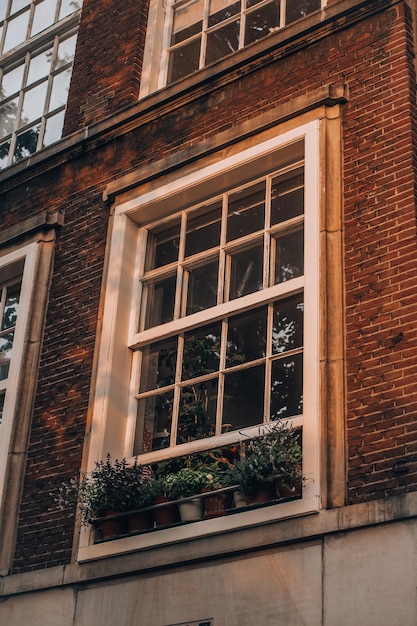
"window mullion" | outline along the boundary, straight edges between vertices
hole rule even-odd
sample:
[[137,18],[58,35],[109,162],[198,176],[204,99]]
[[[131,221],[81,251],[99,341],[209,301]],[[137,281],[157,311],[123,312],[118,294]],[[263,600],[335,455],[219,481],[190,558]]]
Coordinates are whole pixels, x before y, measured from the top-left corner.
[[176,446],[179,416],[179,407],[181,386],[180,386],[182,374],[183,355],[184,345],[184,335],[182,334],[178,336],[177,351],[177,359],[175,375],[175,384],[173,402],[171,427],[170,446]]
[[224,372],[226,365],[226,353],[227,343],[228,323],[228,319],[223,319],[222,324],[220,352],[219,373],[218,384],[217,408],[216,413],[216,425],[215,434],[219,436],[222,432],[222,415],[223,407],[224,385]]
[[209,13],[209,8],[210,0],[204,0],[203,13],[202,25],[201,38],[200,55],[199,62],[199,69],[203,68],[205,65],[207,38],[208,21]]

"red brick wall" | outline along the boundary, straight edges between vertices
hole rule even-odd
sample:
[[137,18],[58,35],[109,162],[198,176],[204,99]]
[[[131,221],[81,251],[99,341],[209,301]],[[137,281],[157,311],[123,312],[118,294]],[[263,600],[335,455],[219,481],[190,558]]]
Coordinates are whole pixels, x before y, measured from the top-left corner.
[[[51,207],[66,209],[65,225],[59,235],[31,439],[14,568],[15,572],[66,562],[70,557],[73,519],[55,511],[51,494],[63,480],[76,473],[80,464],[91,371],[108,212],[100,197],[107,181],[213,135],[223,129],[242,122],[325,83],[349,83],[350,100],[343,108],[345,215],[347,406],[349,472],[349,501],[355,502],[416,488],[417,468],[413,460],[417,443],[415,386],[417,339],[415,328],[415,298],[417,278],[414,147],[415,135],[414,76],[409,17],[400,1],[396,6],[349,28],[327,27],[328,37],[264,67],[260,61],[257,70],[183,107],[108,143],[93,152],[85,152],[72,162],[37,181],[26,180],[24,185],[0,197],[6,223],[13,223],[35,211]],[[112,84],[111,75],[98,66],[85,94],[81,94],[75,71],[87,71],[87,55],[76,63],[67,128],[76,128],[76,108],[91,102],[96,88],[108,89]],[[137,83],[120,86],[108,111],[135,99]],[[394,474],[393,467],[395,460],[409,458],[409,474]],[[97,12],[99,4],[97,0],[85,4],[88,23]],[[93,26],[86,23],[80,32],[80,48],[84,38]],[[127,69],[113,65],[119,82]],[[96,112],[101,117],[103,110],[99,105]],[[123,38],[129,40],[127,27]]]
[[67,110],[64,134],[68,134],[115,113],[119,109],[136,101],[138,97],[146,30],[148,6],[149,0],[124,0],[123,2],[111,0],[84,0],[71,87]]

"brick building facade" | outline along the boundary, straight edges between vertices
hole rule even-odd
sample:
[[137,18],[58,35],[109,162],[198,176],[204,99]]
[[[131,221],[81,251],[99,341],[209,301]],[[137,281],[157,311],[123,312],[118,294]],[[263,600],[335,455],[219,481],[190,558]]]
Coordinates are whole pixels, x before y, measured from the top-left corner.
[[[83,0],[82,6],[63,20],[79,26],[61,140],[12,158],[0,171],[0,288],[10,289],[18,276],[23,288],[15,325],[2,327],[5,354],[13,342],[9,373],[4,375],[0,454],[1,470],[0,623],[92,626],[113,623],[164,626],[179,624],[243,626],[247,624],[409,626],[415,623],[417,502],[416,289],[417,266],[415,145],[416,141],[415,2],[404,0],[299,2],[301,13],[290,19],[291,3],[287,0],[287,15],[248,45],[241,31],[238,50],[205,63],[175,79],[176,40],[163,36],[184,19],[178,10],[172,23],[158,0]],[[89,528],[81,528],[73,507],[57,508],[59,486],[109,454],[116,459],[144,452],[146,463],[179,456],[180,435],[162,450],[139,443],[138,406],[148,405],[154,391],[130,381],[146,347],[201,326],[270,308],[305,292],[304,347],[292,352],[304,355],[303,408],[290,415],[282,400],[278,410],[303,430],[303,467],[306,478],[302,498],[215,519],[94,544]],[[292,214],[283,225],[261,226],[262,236],[247,232],[237,244],[225,237],[219,252],[226,295],[208,309],[148,324],[146,297],[157,309],[157,289],[176,276],[176,307],[189,298],[199,268],[209,273],[201,252],[194,264],[186,257],[176,270],[146,267],[142,230],[159,236],[202,207],[222,202],[255,184],[275,185],[303,167],[305,201],[305,270],[282,280],[263,278],[263,286],[232,296],[234,272],[247,250],[253,258],[260,241],[274,251],[270,267],[264,250],[260,266],[271,268],[302,222]],[[219,446],[236,441],[242,424],[219,408],[213,442]],[[239,29],[256,14],[250,1],[240,10],[238,26],[232,18],[234,9],[221,19]],[[13,71],[19,45],[0,56],[2,74]],[[210,437],[183,444],[186,454],[210,445]],[[255,361],[268,372],[279,366],[277,354]],[[242,423],[249,433],[267,418],[246,416]],[[211,17],[201,39],[210,58]],[[220,368],[218,388],[227,390],[231,376]],[[263,2],[257,12],[269,16],[276,3]],[[187,276],[188,294],[179,294],[179,275]],[[274,382],[265,377],[265,399],[273,395]],[[2,26],[13,27],[11,1]],[[222,221],[232,225],[233,213],[230,208]],[[182,394],[181,380],[171,394]],[[226,429],[226,417],[236,428]]]

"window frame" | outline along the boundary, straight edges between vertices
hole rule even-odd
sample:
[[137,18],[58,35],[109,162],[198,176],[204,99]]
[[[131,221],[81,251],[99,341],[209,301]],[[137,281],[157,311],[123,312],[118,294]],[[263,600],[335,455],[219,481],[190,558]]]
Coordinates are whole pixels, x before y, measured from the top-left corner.
[[[13,48],[0,54],[1,63],[0,72],[0,87],[4,75],[22,65],[22,75],[18,89],[0,100],[0,107],[15,102],[16,110],[12,130],[4,134],[0,140],[0,147],[5,147],[9,144],[5,156],[1,159],[5,162],[0,166],[0,170],[10,166],[30,156],[45,147],[59,140],[62,136],[62,129],[58,138],[44,144],[48,129],[48,121],[54,118],[63,117],[65,113],[67,103],[59,104],[50,110],[55,78],[65,74],[69,69],[68,89],[72,71],[73,59],[64,65],[56,66],[57,51],[60,44],[77,35],[81,12],[81,8],[59,19],[60,4],[57,0],[55,17],[57,21],[38,33],[23,40]],[[32,117],[24,123],[19,122],[23,107],[26,93],[44,84],[46,84],[42,110],[39,115]],[[44,74],[27,85],[27,81],[30,68],[30,60],[50,49],[52,56],[48,74]],[[15,158],[15,150],[20,137],[36,127],[37,134],[36,147],[30,154],[25,154],[20,158]],[[33,21],[34,3],[30,5],[30,20]],[[7,24],[8,16],[4,20],[4,25]],[[3,40],[5,37],[5,32],[3,27]]]
[[4,273],[8,267],[13,273],[23,265],[22,271],[14,275],[21,275],[21,292],[12,353],[7,381],[2,423],[0,427],[0,503],[2,502],[4,487],[4,481],[9,452],[9,448],[12,437],[19,385],[24,353],[24,347],[27,340],[28,326],[37,268],[37,259],[39,252],[39,245],[35,242],[0,257],[0,272]]
[[[305,255],[311,275],[307,278],[294,278],[293,292],[298,292],[304,285],[306,301],[310,302],[309,329],[304,331],[310,345],[304,345],[304,354],[309,356],[306,370],[317,372],[315,376],[306,377],[304,387],[311,420],[304,415],[303,453],[303,470],[306,480],[302,499],[279,504],[262,511],[250,511],[227,518],[227,522],[214,520],[182,529],[164,529],[145,535],[117,540],[109,543],[92,545],[89,529],[83,528],[81,532],[78,557],[83,560],[207,534],[295,515],[319,511],[321,499],[321,454],[319,338],[320,313],[319,306],[319,223],[321,188],[321,120],[316,118],[295,128],[275,134],[267,140],[262,136],[248,148],[237,143],[235,154],[202,165],[197,170],[180,172],[171,180],[155,180],[151,186],[135,189],[133,198],[116,200],[110,226],[107,263],[107,276],[104,287],[103,318],[97,357],[97,369],[94,386],[87,471],[93,469],[95,461],[105,458],[108,452],[113,458],[131,457],[136,418],[138,359],[132,358],[132,348],[148,340],[153,330],[145,330],[138,338],[138,307],[132,307],[132,302],[137,302],[140,292],[139,267],[143,263],[144,247],[140,227],[150,222],[152,216],[158,217],[179,211],[192,200],[212,191],[214,183],[228,187],[231,179],[244,175],[245,166],[269,168],[277,153],[301,140],[305,141],[305,184],[314,205],[304,215],[307,242]],[[236,431],[211,438],[209,447],[226,445],[237,440]],[[274,300],[289,289],[281,284],[265,289],[262,298],[266,301]],[[203,323],[205,312],[189,315],[187,323],[191,327]],[[190,450],[197,452],[208,447],[206,438],[192,443]],[[219,305],[218,318],[233,309],[233,302]],[[158,451],[158,460],[173,458],[173,449]],[[242,438],[259,433],[259,426],[247,430]],[[187,444],[181,444],[177,457],[188,453]],[[165,325],[169,334],[175,331],[176,321]],[[151,457],[141,454],[140,463],[146,463]]]
[[[241,7],[239,11],[241,22],[239,29],[239,44],[237,50],[230,52],[230,54],[219,57],[216,61],[205,63],[205,54],[207,34],[221,27],[218,23],[210,28],[207,24],[208,4],[210,0],[202,0],[205,6],[203,12],[203,20],[205,24],[202,28],[201,34],[203,41],[200,50],[199,68],[187,74],[181,78],[168,82],[169,60],[170,51],[179,45],[177,44],[171,45],[170,39],[173,24],[174,10],[177,6],[186,3],[190,0],[168,0],[164,3],[159,0],[150,0],[142,78],[140,92],[140,98],[191,76],[195,73],[228,57],[241,50],[246,49],[255,43],[264,40],[272,34],[296,23],[315,12],[322,10],[327,6],[328,0],[321,0],[321,8],[313,11],[305,16],[286,24],[286,1],[282,0],[280,4],[280,25],[271,29],[269,34],[245,45],[244,41],[245,21],[247,14],[256,11],[258,5],[246,8],[246,0],[241,0]],[[267,6],[267,0],[259,0],[259,5]],[[234,18],[229,18],[224,22],[229,22]]]

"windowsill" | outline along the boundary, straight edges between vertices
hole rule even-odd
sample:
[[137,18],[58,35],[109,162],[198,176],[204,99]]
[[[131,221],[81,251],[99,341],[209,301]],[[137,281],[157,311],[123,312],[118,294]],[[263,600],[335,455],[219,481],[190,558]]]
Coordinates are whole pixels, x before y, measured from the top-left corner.
[[297,517],[319,512],[318,498],[313,498],[311,494],[309,498],[301,498],[279,503],[275,501],[259,505],[253,505],[239,509],[228,510],[228,514],[214,518],[191,522],[181,522],[168,526],[150,529],[118,538],[104,540],[91,545],[86,545],[86,541],[90,540],[91,531],[85,527],[81,532],[81,543],[77,561],[82,562],[139,551],[160,548],[164,546],[185,544],[202,539],[237,532],[259,526],[263,526],[293,517]]

